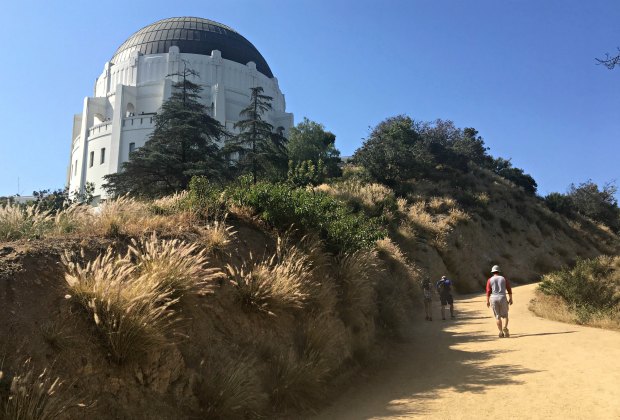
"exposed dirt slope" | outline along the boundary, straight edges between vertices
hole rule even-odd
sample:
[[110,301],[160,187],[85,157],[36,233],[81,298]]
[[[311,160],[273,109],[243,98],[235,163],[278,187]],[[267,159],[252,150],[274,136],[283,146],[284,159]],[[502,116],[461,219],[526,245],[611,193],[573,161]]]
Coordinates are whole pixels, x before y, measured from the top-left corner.
[[620,381],[620,333],[554,322],[534,316],[527,308],[536,284],[515,288],[510,325],[511,339],[499,339],[490,312],[486,307],[483,295],[470,295],[457,300],[458,320],[442,321],[435,301],[435,321],[413,324],[415,342],[395,347],[389,364],[382,366],[380,373],[365,380],[363,384],[352,389],[313,420],[336,419],[342,420],[416,418],[453,419],[491,418],[544,419],[552,418],[573,419],[605,419],[620,418],[620,405],[617,388]]

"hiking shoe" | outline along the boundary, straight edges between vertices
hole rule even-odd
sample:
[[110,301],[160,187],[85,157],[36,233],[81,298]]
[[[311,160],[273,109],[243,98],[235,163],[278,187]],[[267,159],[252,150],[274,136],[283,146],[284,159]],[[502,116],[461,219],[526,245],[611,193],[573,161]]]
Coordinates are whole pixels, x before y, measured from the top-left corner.
[[505,337],[507,338],[510,337],[509,331],[508,328],[504,328],[503,331],[504,338]]
[[504,333],[503,332],[499,332],[499,338],[504,338]]

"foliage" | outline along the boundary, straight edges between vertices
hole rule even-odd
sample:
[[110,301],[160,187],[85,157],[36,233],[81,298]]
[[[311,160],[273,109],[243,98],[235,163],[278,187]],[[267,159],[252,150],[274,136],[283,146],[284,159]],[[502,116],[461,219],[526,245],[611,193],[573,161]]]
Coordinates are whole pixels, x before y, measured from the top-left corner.
[[521,169],[513,167],[510,161],[502,158],[495,159],[486,153],[488,149],[474,128],[458,129],[452,121],[437,120],[433,122],[417,122],[404,114],[381,121],[372,131],[361,147],[354,153],[353,160],[355,164],[363,166],[373,179],[394,188],[402,182],[416,178],[445,178],[452,175],[456,183],[461,178],[458,173],[470,171],[470,164],[491,169],[497,174],[511,181],[531,194],[535,194],[537,186],[535,180]]
[[324,181],[326,171],[322,160],[319,159],[316,165],[312,160],[307,160],[296,163],[290,159],[287,177],[287,181],[291,184],[298,187],[302,187],[310,185],[315,186]]
[[68,188],[52,190],[48,189],[45,190],[33,191],[33,195],[35,198],[34,204],[44,211],[48,211],[55,213],[67,208],[73,204],[84,203],[91,203],[94,197],[95,184],[91,182],[87,182],[83,191],[79,191],[69,192]]
[[573,183],[569,188],[567,195],[570,199],[575,211],[587,217],[605,224],[617,232],[620,228],[620,210],[615,195],[617,188],[614,183],[607,183],[600,189],[593,181],[589,180],[576,186]]
[[611,70],[615,68],[616,66],[620,66],[620,48],[618,48],[618,54],[614,55],[613,56],[608,53],[606,53],[604,58],[600,59],[596,57],[597,64],[602,65],[606,67]]
[[242,182],[228,188],[225,192],[233,204],[251,208],[264,219],[278,228],[287,229],[292,225],[298,226],[308,232],[316,232],[333,250],[349,250],[368,249],[373,247],[376,240],[384,237],[386,233],[379,219],[375,218],[369,218],[361,214],[356,214],[344,203],[324,193],[300,188],[295,188],[289,185],[277,183],[260,182],[254,185]]
[[537,183],[529,174],[525,174],[523,170],[512,166],[510,159],[505,159],[501,158],[494,159],[492,169],[495,173],[512,182],[516,185],[523,188],[526,193],[535,194],[537,189]]
[[105,176],[106,182],[103,187],[115,195],[131,194],[136,196],[157,197],[186,189],[192,177],[198,175],[213,179],[220,179],[224,172],[224,161],[218,145],[219,141],[228,135],[224,127],[208,114],[206,106],[200,102],[200,86],[190,81],[189,77],[197,75],[194,71],[187,69],[172,76],[182,76],[182,80],[173,84],[173,92],[170,98],[163,103],[161,110],[154,118],[155,128],[146,144],[132,153],[128,162],[123,163],[121,172]]
[[250,104],[240,112],[241,120],[235,123],[234,127],[239,130],[239,134],[229,139],[225,145],[224,150],[231,158],[236,156],[235,169],[240,173],[252,173],[253,183],[256,183],[259,175],[269,178],[276,179],[283,177],[288,163],[286,148],[287,139],[283,136],[282,130],[273,131],[274,127],[263,119],[263,114],[271,110],[273,98],[263,94],[263,87],[250,88],[251,94]]
[[321,161],[325,169],[325,176],[329,178],[337,177],[341,175],[340,162],[340,152],[335,146],[336,137],[333,133],[326,131],[323,125],[305,118],[294,127],[290,129],[289,139],[287,144],[289,160],[293,162],[293,166],[296,167],[304,162],[311,162],[318,167]]
[[393,186],[398,183],[414,177],[421,172],[421,164],[417,159],[415,146],[419,143],[420,137],[411,118],[403,115],[399,115],[385,120],[378,124],[372,131],[361,147],[354,153],[353,160],[355,164],[363,166],[374,179],[389,186]]
[[617,309],[620,304],[620,258],[602,256],[594,259],[584,260],[578,260],[572,269],[566,268],[544,276],[539,288],[545,294],[559,296],[574,308],[586,312],[584,313]]
[[544,198],[545,203],[549,209],[555,212],[560,213],[566,215],[570,215],[573,210],[573,204],[571,199],[567,195],[555,192],[547,195]]

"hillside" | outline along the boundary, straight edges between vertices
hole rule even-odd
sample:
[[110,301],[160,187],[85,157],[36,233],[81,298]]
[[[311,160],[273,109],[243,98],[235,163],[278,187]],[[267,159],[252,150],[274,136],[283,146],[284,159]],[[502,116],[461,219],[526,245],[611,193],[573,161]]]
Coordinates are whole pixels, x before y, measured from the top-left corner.
[[[455,279],[458,292],[481,291],[490,265],[499,263],[514,282],[528,282],[577,258],[617,252],[617,236],[584,218],[571,220],[547,210],[542,201],[491,172],[478,168],[460,177],[458,183],[438,180],[413,182],[403,197],[383,185],[363,183],[353,178],[307,190],[272,184],[241,185],[222,191],[195,184],[190,192],[146,204],[123,198],[106,203],[97,214],[76,206],[36,224],[31,213],[24,239],[7,240],[0,247],[0,315],[5,322],[0,324],[3,397],[6,408],[10,382],[51,387],[56,376],[64,382],[49,403],[84,404],[67,411],[68,418],[80,418],[85,411],[95,418],[246,418],[281,415],[320,406],[344,379],[395,340],[412,339],[412,325],[419,323],[419,282],[424,275],[435,279],[444,274]],[[372,216],[380,216],[384,229],[374,225]],[[373,244],[383,231],[391,237]],[[297,231],[285,231],[294,221]],[[34,380],[44,369],[47,376]],[[134,325],[126,333],[122,325]]]

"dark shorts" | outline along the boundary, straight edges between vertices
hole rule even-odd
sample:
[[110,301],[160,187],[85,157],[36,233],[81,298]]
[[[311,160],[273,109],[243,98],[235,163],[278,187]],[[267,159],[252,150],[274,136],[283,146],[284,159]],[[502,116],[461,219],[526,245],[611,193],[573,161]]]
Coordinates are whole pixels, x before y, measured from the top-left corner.
[[453,305],[453,298],[451,294],[449,295],[440,295],[440,301],[442,306],[451,305]]

